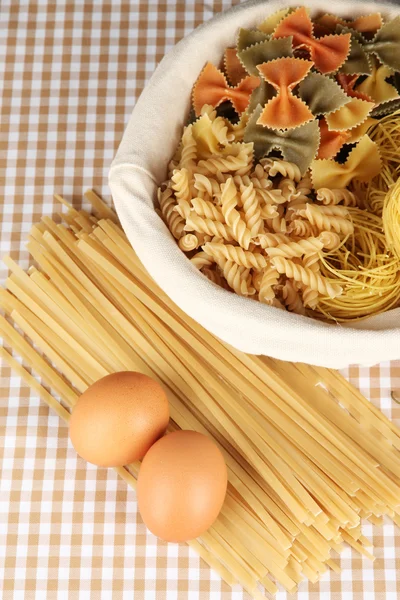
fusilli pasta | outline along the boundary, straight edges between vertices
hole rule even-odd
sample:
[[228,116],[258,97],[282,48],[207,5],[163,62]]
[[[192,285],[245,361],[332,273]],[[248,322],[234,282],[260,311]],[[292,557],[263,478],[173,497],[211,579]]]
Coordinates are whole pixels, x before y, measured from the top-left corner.
[[251,284],[251,280],[250,269],[241,266],[231,261],[222,258],[219,263],[218,263],[228,284],[237,294],[245,296],[253,295],[255,291]]
[[182,139],[182,148],[180,162],[180,167],[187,169],[188,173],[192,173],[196,165],[197,153],[197,147],[192,131],[192,125],[189,125],[185,130]]
[[171,178],[172,182],[172,188],[175,192],[175,196],[180,209],[181,216],[186,219],[189,214],[191,209],[190,204],[191,195],[190,184],[190,176],[189,171],[185,168],[181,168],[183,169],[175,170]]
[[272,248],[267,248],[266,252],[271,259],[278,256],[289,258],[300,257],[305,255],[314,254],[323,248],[323,243],[318,238],[312,237],[305,239],[301,239],[296,242],[291,242],[287,244],[282,244]]
[[334,205],[338,204],[342,202],[346,206],[357,206],[358,202],[356,197],[354,193],[349,190],[345,188],[333,189],[325,188],[321,188],[317,190],[316,195],[317,200],[321,201],[325,205]]
[[345,217],[325,214],[320,210],[321,208],[314,205],[308,204],[306,209],[299,212],[300,216],[303,216],[308,219],[311,224],[316,226],[321,231],[325,230],[328,231],[334,230],[332,231],[346,235],[353,233],[354,229],[352,222]]
[[203,247],[204,252],[214,258],[215,261],[219,264],[221,258],[234,262],[241,266],[248,268],[263,269],[267,266],[268,260],[264,255],[259,252],[255,252],[247,251],[240,247],[227,244],[208,242]]
[[301,172],[298,166],[294,163],[278,159],[265,158],[260,161],[260,162],[264,169],[270,177],[274,177],[278,174],[288,178],[297,182],[300,182],[301,178]]
[[250,232],[251,238],[254,238],[263,228],[263,221],[261,215],[261,209],[257,194],[251,181],[248,186],[240,185],[241,201],[244,213],[244,219]]
[[174,237],[179,240],[183,233],[185,224],[184,220],[174,209],[177,205],[172,189],[166,188],[163,192],[159,187],[158,194],[158,200],[163,217],[171,232]]
[[258,296],[260,302],[265,303],[269,303],[275,298],[275,294],[273,286],[277,284],[279,279],[279,274],[276,268],[270,265],[263,271],[263,273],[260,282],[260,287]]
[[190,233],[181,237],[178,242],[179,247],[182,251],[189,252],[195,249],[199,246],[199,241],[195,234],[191,234]]
[[201,217],[197,215],[193,211],[189,214],[184,227],[184,231],[192,232],[192,231],[222,238],[227,241],[233,241],[234,237],[233,237],[231,228],[224,223],[222,223]]
[[248,249],[251,239],[251,233],[241,215],[236,209],[238,201],[238,192],[232,178],[229,178],[226,183],[221,186],[222,195],[221,196],[221,209],[226,221],[227,225],[230,226],[232,233],[235,239],[244,249]]
[[193,209],[198,216],[216,221],[223,223],[225,220],[220,208],[216,206],[213,202],[199,198],[192,198],[191,203]]
[[206,254],[204,251],[201,251],[197,253],[190,259],[192,263],[193,264],[200,270],[201,270],[205,267],[211,267],[214,263],[215,262],[211,256]]
[[317,290],[321,295],[333,298],[342,294],[342,288],[340,285],[331,283],[325,278],[317,273],[315,273],[310,269],[297,264],[290,260],[280,257],[276,257],[270,260],[279,273],[284,274],[289,278],[298,281],[314,290]]
[[298,314],[305,315],[306,311],[305,310],[304,305],[299,293],[290,280],[287,280],[284,285],[282,289],[282,295],[285,305],[288,309],[290,311]]

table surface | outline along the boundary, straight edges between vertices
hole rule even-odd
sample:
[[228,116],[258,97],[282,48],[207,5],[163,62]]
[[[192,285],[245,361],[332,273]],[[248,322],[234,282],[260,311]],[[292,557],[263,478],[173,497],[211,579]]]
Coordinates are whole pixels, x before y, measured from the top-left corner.
[[[159,60],[174,43],[212,15],[231,6],[231,0],[88,1],[0,0],[0,94],[0,189],[1,213],[0,255],[9,254],[25,268],[29,263],[24,241],[33,222],[60,210],[51,197],[56,191],[80,207],[84,189],[93,188],[110,200],[106,174],[135,101]],[[113,471],[97,468],[79,459],[69,443],[67,428],[4,364],[0,366],[0,596],[3,600],[164,599],[237,600],[250,597],[238,587],[231,590],[185,545],[166,545],[147,532],[138,514],[135,495]],[[387,520],[381,529],[365,523],[364,534],[374,542],[376,560],[373,565],[348,548],[341,557],[342,575],[326,574],[318,585],[302,583],[296,600],[371,600],[376,599],[397,600],[400,596],[400,530]],[[391,390],[400,388],[400,363],[380,365],[371,369],[351,368],[345,375],[400,425],[400,407],[391,401]],[[289,598],[285,591],[279,591],[278,600]],[[7,274],[3,264],[0,273],[2,283]]]

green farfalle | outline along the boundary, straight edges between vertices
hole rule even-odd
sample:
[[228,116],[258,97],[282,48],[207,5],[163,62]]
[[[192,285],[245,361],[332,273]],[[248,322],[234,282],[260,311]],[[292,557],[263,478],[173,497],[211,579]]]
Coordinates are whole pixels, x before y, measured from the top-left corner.
[[259,104],[250,118],[244,134],[244,142],[254,142],[254,153],[256,158],[260,159],[270,154],[273,150],[277,150],[281,152],[283,159],[297,164],[303,174],[304,174],[317,154],[320,141],[320,135],[318,121],[316,119],[299,127],[284,131],[271,129],[257,124],[259,118],[263,109]]
[[319,73],[311,72],[307,76],[300,84],[298,90],[298,94],[302,100],[306,103],[315,116],[328,114],[338,109],[349,101],[350,99],[336,82],[332,79]]
[[377,56],[381,63],[396,71],[400,71],[400,15],[392,20],[383,25],[376,34],[372,41],[365,43],[364,48],[366,52],[375,54]]
[[396,98],[396,99],[385,102],[373,109],[370,115],[372,117],[381,117],[396,111],[400,109],[400,98]]
[[263,79],[261,79],[260,84],[251,94],[250,101],[247,109],[247,113],[250,114],[256,109],[257,105],[263,106],[271,99],[276,95],[276,92],[271,84],[270,84]]
[[249,74],[258,76],[259,72],[257,69],[257,65],[279,58],[293,56],[292,43],[292,37],[285,37],[287,38],[268,39],[255,44],[242,51],[238,52],[239,59]]
[[255,44],[266,40],[270,38],[270,36],[262,32],[263,31],[242,28],[239,31],[237,39],[237,52],[240,52],[251,46]]
[[351,49],[348,59],[342,67],[340,71],[349,74],[370,74],[371,70],[370,64],[368,72],[366,69],[369,62],[368,55],[374,54],[382,64],[396,71],[400,71],[400,15],[382,26],[371,41],[366,40],[362,34],[356,31],[338,24],[335,30],[339,33],[351,33],[352,37]]
[[369,75],[371,72],[371,66],[369,58],[364,45],[366,42],[365,38],[358,32],[352,29],[339,24],[336,28],[336,32],[341,34],[346,33],[351,33],[351,43],[349,55],[345,62],[340,69],[340,72],[349,75],[357,74],[364,75]]

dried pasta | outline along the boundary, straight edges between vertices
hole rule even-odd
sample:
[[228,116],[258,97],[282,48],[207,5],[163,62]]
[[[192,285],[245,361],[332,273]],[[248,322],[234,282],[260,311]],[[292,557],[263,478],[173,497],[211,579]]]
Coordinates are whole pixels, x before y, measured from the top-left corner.
[[[400,130],[400,16],[384,23],[379,14],[361,15],[353,20],[330,14],[314,15],[303,6],[283,9],[268,17],[255,29],[239,28],[235,45],[224,50],[223,71],[207,62],[193,87],[191,122],[184,128],[182,139],[170,163],[159,196],[161,213],[181,249],[200,264],[199,269],[213,282],[274,307],[333,322],[353,321],[399,306],[399,239],[398,194]],[[279,271],[272,261],[282,259]],[[211,265],[204,259],[208,251]]]
[[[297,164],[275,157],[266,157],[256,164],[251,143],[241,144],[228,135],[233,127],[210,106],[203,106],[199,119],[185,128],[174,170],[158,191],[161,213],[182,250],[187,253],[195,266],[214,284],[273,307],[304,315],[336,321],[357,319],[397,305],[400,295],[398,262],[386,259],[388,243],[396,247],[399,224],[395,217],[398,204],[393,200],[385,202],[385,190],[392,180],[385,162],[394,159],[389,151],[382,153],[384,172],[378,176],[381,188],[370,193],[367,201],[380,208],[380,214],[365,213],[366,195],[372,183],[354,183],[353,189],[346,187],[314,187],[312,170],[303,174]],[[366,141],[347,165],[338,165],[338,171],[359,170],[367,149],[373,142]],[[213,122],[220,120],[218,128],[222,133],[217,146],[206,136],[213,135]],[[384,205],[388,207],[385,213],[386,237],[381,234],[383,226],[382,213]]]
[[[8,318],[0,317],[0,334],[24,360],[36,377],[32,375],[3,348],[0,354],[65,422],[80,393],[100,377],[116,370],[137,370],[155,378],[164,388],[169,398],[171,421],[169,430],[190,429],[211,435],[222,451],[228,467],[229,489],[220,517],[204,535],[189,544],[230,586],[239,583],[257,600],[264,598],[257,585],[261,582],[269,594],[277,593],[277,581],[291,594],[306,577],[316,582],[328,568],[339,569],[331,555],[348,543],[371,560],[368,541],[361,533],[361,517],[378,524],[384,514],[399,520],[400,468],[400,434],[397,428],[335,371],[246,355],[230,347],[211,335],[176,307],[144,270],[112,212],[107,212],[97,197],[91,196],[101,211],[99,219],[70,207],[63,217],[66,227],[45,216],[31,231],[27,247],[36,263],[25,272],[9,258],[4,259],[10,270],[5,289],[0,290],[0,304]],[[304,283],[305,278],[282,280],[280,258],[274,258],[262,272],[220,259],[221,267],[201,249],[191,257],[194,268],[200,268],[213,284],[228,286],[222,270],[239,292],[253,298],[261,293],[261,301],[277,309],[286,308],[301,315],[315,291]],[[139,464],[135,463],[115,470],[134,490]],[[308,283],[312,282],[310,273],[316,255],[307,255],[303,260]],[[44,384],[60,395],[63,405],[50,395]],[[362,221],[362,215],[352,214],[355,225]],[[272,237],[277,246],[285,239]]]

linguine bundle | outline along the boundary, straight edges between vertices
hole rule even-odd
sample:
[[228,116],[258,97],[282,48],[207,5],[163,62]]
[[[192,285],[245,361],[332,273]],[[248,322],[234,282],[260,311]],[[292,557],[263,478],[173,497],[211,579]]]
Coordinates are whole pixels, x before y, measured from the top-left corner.
[[[385,514],[400,524],[400,431],[335,371],[243,354],[218,340],[176,307],[151,279],[138,260],[114,214],[92,191],[86,195],[93,205],[93,215],[69,207],[60,224],[46,216],[32,228],[27,246],[36,264],[25,272],[9,258],[4,259],[11,272],[0,298],[6,317],[0,317],[0,332],[6,342],[24,359],[25,364],[61,398],[59,402],[3,348],[0,354],[66,422],[81,392],[100,377],[117,370],[138,370],[158,380],[168,394],[171,417],[170,429],[191,429],[210,435],[222,450],[228,467],[228,494],[221,514],[209,531],[189,544],[231,585],[239,583],[256,598],[263,598],[259,584],[271,595],[278,591],[277,583],[292,593],[305,577],[315,583],[327,569],[340,570],[333,557],[347,543],[373,560],[361,531],[362,517],[380,525]],[[133,489],[139,464],[115,469]]]

